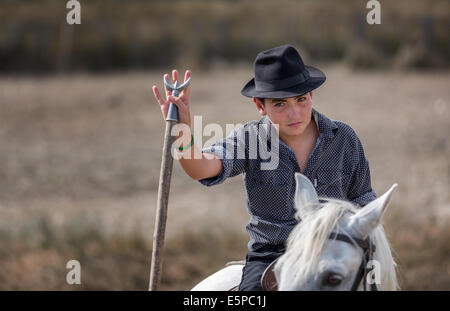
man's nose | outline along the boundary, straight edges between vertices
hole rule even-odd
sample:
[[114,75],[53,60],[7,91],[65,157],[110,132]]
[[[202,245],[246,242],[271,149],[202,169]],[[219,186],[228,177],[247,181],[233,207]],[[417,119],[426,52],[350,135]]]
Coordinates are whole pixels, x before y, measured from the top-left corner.
[[291,118],[292,119],[297,117],[300,113],[300,107],[298,105],[292,104],[290,106],[289,104],[289,109],[288,114],[289,118]]

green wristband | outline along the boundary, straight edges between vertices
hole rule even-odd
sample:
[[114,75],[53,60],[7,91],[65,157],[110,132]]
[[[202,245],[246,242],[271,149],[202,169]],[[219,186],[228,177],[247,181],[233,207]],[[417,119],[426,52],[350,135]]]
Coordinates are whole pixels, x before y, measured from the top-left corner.
[[178,147],[179,152],[180,151],[184,151],[188,149],[193,145],[194,141],[193,135],[191,135],[192,138],[190,144],[188,146],[184,147]]

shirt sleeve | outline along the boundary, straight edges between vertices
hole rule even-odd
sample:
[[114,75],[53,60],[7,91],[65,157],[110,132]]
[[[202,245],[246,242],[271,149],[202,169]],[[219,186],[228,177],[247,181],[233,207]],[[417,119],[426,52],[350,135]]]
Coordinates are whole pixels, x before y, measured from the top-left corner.
[[370,174],[369,163],[366,157],[364,152],[363,147],[358,137],[355,138],[357,143],[356,150],[357,152],[355,157],[357,160],[354,171],[353,171],[347,196],[349,200],[360,206],[368,205],[367,204],[376,199],[376,194],[371,185],[371,178]]
[[211,186],[219,184],[229,177],[233,177],[244,172],[247,166],[248,153],[244,140],[242,128],[234,131],[227,137],[223,140],[215,143],[209,147],[201,149],[203,153],[209,153],[213,154],[223,161],[223,169],[219,175],[214,177],[199,180],[200,183],[206,186]]

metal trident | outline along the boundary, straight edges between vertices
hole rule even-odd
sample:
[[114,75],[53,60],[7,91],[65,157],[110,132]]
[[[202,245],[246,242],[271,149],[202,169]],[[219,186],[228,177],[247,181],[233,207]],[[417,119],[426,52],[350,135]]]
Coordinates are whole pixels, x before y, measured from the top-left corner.
[[[166,119],[166,125],[163,148],[160,176],[159,181],[158,198],[153,239],[153,246],[150,275],[149,290],[154,291],[158,289],[161,277],[162,258],[162,253],[164,242],[165,231],[167,216],[167,211],[171,177],[173,164],[173,159],[171,153],[172,144],[175,139],[171,134],[173,126],[178,122],[178,109],[176,105],[172,103],[170,104]],[[172,96],[178,97],[180,91],[181,91],[189,85],[190,81],[190,76],[183,84],[179,85],[177,80],[173,85],[164,76],[164,82],[168,90],[172,91]]]
[[[191,79],[190,76],[183,84],[179,85],[177,80],[174,84],[172,84],[168,81],[166,75],[164,78],[164,83],[168,90],[172,91],[172,96],[177,97],[179,94],[179,92],[186,88],[189,84]],[[178,109],[176,105],[172,103],[170,103],[169,109],[167,114],[166,121],[174,121],[178,122]]]

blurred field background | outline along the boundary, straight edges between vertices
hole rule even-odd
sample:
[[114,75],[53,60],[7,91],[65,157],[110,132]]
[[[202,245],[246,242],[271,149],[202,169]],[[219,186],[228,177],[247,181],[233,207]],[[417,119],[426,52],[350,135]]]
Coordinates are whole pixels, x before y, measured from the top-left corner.
[[[366,25],[366,1],[186,1],[81,1],[81,25],[67,26],[65,1],[0,1],[0,290],[146,290],[148,286],[152,240],[164,125],[160,112],[151,90],[153,83],[162,88],[162,75],[174,68],[192,70],[191,115],[203,115],[203,123],[236,124],[259,118],[252,102],[240,95],[240,90],[252,75],[252,63],[258,51],[285,43],[293,44],[300,50],[306,63],[320,67],[327,74],[327,82],[312,95],[315,108],[332,118],[351,124],[363,142],[370,163],[373,187],[379,196],[394,183],[400,184],[386,215],[385,226],[398,262],[400,283],[404,290],[450,290],[450,140],[449,1],[381,1],[382,25]],[[162,290],[187,290],[229,261],[245,258],[248,239],[245,229],[249,216],[245,208],[245,195],[241,177],[233,178],[218,186],[207,188],[190,179],[175,161],[170,194]],[[66,284],[66,262],[75,258],[81,262],[81,285]]]

